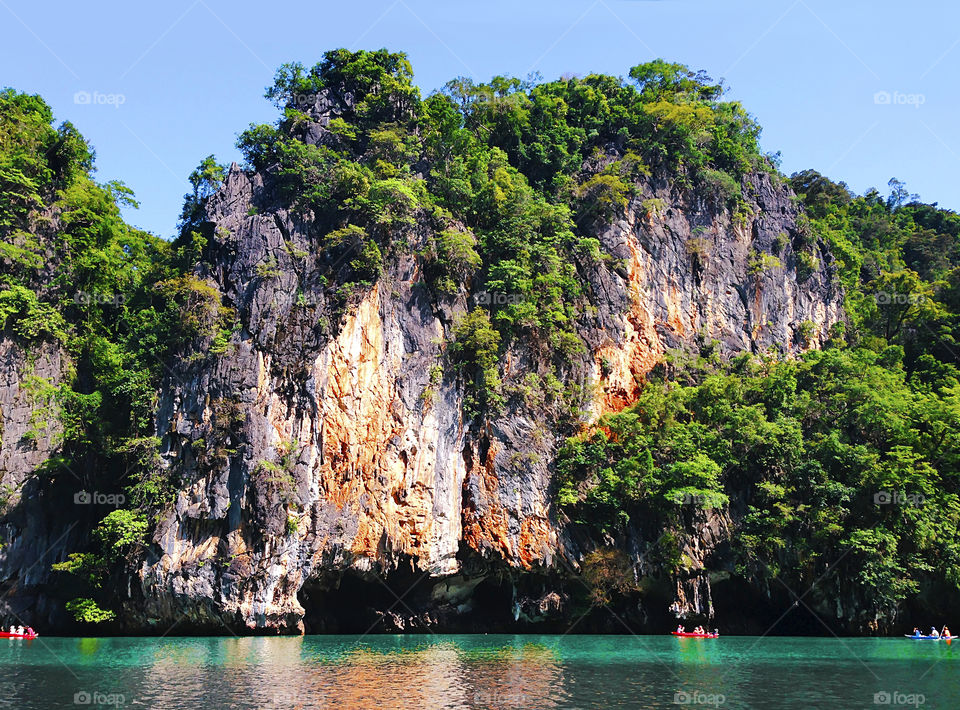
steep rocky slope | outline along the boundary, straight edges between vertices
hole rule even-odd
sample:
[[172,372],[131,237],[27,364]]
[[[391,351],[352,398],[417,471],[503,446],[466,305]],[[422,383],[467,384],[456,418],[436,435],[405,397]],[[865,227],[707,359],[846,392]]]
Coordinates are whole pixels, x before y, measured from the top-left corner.
[[[50,580],[50,563],[64,557],[69,550],[82,543],[84,530],[77,527],[78,516],[54,516],[42,500],[48,485],[35,475],[57,454],[62,436],[62,427],[57,417],[58,404],[52,392],[68,378],[72,363],[68,355],[58,346],[50,343],[28,350],[13,339],[0,338],[0,464],[2,505],[8,512],[2,526],[3,553],[0,559],[0,579],[4,580],[4,602],[15,614],[42,617],[56,612],[57,601],[49,601],[42,585]],[[80,490],[79,479],[74,479],[74,490]]]
[[[604,600],[604,584],[631,583],[614,606],[639,629],[685,618],[706,621],[747,587],[755,597],[769,593],[738,575],[727,551],[743,511],[735,505],[685,511],[678,543],[684,569],[665,566],[648,553],[665,531],[640,518],[616,536],[571,521],[557,503],[557,451],[569,437],[636,402],[651,371],[687,352],[723,358],[746,352],[789,358],[822,345],[844,313],[833,256],[811,230],[798,200],[756,146],[758,128],[738,104],[720,102],[721,87],[679,65],[656,62],[631,69],[633,83],[601,75],[536,87],[499,77],[490,87],[455,81],[444,93],[421,99],[403,55],[337,50],[311,71],[285,66],[269,94],[285,112],[276,127],[254,126],[239,139],[248,163],[222,174],[211,156],[192,176],[178,240],[171,245],[130,229],[118,218],[123,189],[91,182],[92,154],[68,124],[54,131],[50,110],[35,97],[3,93],[0,129],[16,137],[14,158],[40,177],[8,172],[24,195],[46,180],[40,193],[0,214],[3,219],[0,362],[0,481],[7,491],[0,558],[6,618],[50,629],[72,629],[70,615],[120,632],[448,630],[615,630],[613,620],[587,611]],[[122,497],[120,507],[71,501],[89,490]],[[71,147],[62,159],[49,145]]]
[[[334,324],[319,316],[335,289],[308,225],[272,202],[269,177],[232,167],[222,188],[208,203],[206,216],[216,235],[212,263],[196,273],[214,285],[241,322],[224,354],[203,359],[186,352],[162,388],[157,427],[164,463],[183,479],[176,501],[154,536],[159,550],[139,568],[141,590],[127,603],[127,613],[140,624],[171,625],[184,614],[194,624],[285,630],[319,629],[370,626],[367,617],[338,621],[331,612],[356,600],[332,600],[342,583],[343,595],[357,595],[357,580],[366,580],[373,599],[380,596],[376,578],[420,579],[417,602],[385,598],[383,629],[430,625],[473,628],[472,593],[485,581],[567,574],[598,541],[571,540],[551,504],[551,469],[559,438],[554,411],[537,391],[513,400],[503,414],[488,421],[473,421],[463,413],[463,381],[447,368],[439,382],[430,370],[444,359],[452,321],[479,299],[476,290],[443,303],[426,288],[417,244],[387,260],[384,273]],[[632,402],[644,377],[669,349],[694,349],[715,339],[725,353],[770,351],[791,354],[821,342],[832,324],[842,318],[841,295],[831,278],[829,255],[821,252],[817,271],[799,280],[792,242],[798,235],[797,208],[788,189],[759,173],[744,181],[750,215],[738,222],[713,202],[655,180],[645,183],[622,217],[596,233],[608,260],[584,260],[576,265],[589,293],[590,310],[577,325],[588,349],[568,363],[567,379],[583,387],[578,418],[583,424]],[[679,613],[708,614],[709,580],[705,577],[678,583],[672,608]],[[494,625],[527,608],[535,618],[551,605],[551,590],[545,587],[512,598],[512,605],[492,611]],[[518,381],[536,366],[538,356],[518,340],[503,356],[506,379]],[[694,557],[700,560],[727,535],[723,521],[704,522]],[[758,254],[774,255],[763,269],[757,267]]]

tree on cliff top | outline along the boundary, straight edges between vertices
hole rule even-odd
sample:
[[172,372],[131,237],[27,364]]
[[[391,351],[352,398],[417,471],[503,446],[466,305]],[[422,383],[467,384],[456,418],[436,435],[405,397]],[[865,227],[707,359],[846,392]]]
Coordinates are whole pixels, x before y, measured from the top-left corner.
[[702,70],[695,72],[685,65],[677,63],[670,63],[660,58],[631,68],[628,74],[637,84],[641,94],[645,100],[656,101],[667,99],[676,100],[681,97],[686,100],[711,101],[718,99],[723,93],[723,84],[712,84],[711,78]]
[[300,63],[289,63],[282,65],[276,74],[274,83],[265,93],[279,108],[303,111],[309,108],[324,91],[329,92],[345,111],[344,118],[349,122],[358,121],[366,126],[392,122],[406,122],[416,113],[420,103],[420,91],[412,84],[413,70],[404,53],[393,53],[386,50],[351,52],[345,48],[325,52],[323,60],[308,70]]

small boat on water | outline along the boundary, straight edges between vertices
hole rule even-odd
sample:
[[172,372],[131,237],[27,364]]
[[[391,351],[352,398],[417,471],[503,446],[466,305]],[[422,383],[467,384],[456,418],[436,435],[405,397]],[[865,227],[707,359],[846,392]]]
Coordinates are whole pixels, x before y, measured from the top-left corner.
[[9,638],[32,639],[37,638],[38,634],[34,632],[33,634],[26,634],[28,633],[20,634],[12,633],[8,632],[0,631],[0,638]]
[[686,632],[672,631],[672,635],[679,637],[692,638],[718,638],[719,634],[715,633],[704,633]]
[[929,640],[940,641],[938,640],[950,641],[955,638],[959,638],[956,636],[942,636],[920,635],[905,635],[904,636],[909,639],[914,640]]

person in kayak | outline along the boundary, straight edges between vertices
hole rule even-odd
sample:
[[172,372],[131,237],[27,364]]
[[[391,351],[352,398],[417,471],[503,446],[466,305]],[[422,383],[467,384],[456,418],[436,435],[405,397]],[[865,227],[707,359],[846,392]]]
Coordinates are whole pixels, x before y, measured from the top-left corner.
[[922,636],[921,632],[920,631],[917,627],[915,627],[912,632],[912,636],[914,637],[918,637]]
[[944,626],[943,630],[942,637],[947,638],[951,637],[951,633],[948,627]]
[[678,625],[676,632],[679,633],[685,633],[685,627],[682,625]]
[[940,635],[936,628],[931,628],[930,634],[929,635],[934,638],[938,638],[941,636]]

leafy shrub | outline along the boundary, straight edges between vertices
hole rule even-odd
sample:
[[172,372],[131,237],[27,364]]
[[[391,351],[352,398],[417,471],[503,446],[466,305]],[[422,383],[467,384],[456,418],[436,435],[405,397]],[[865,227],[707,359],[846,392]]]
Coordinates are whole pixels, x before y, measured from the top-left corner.
[[102,548],[108,559],[116,560],[120,558],[128,549],[145,541],[149,525],[145,517],[141,512],[124,509],[117,509],[106,515],[94,531],[94,536]]
[[103,583],[107,573],[107,564],[104,558],[94,553],[69,553],[67,561],[50,565],[53,571],[70,573],[85,580],[92,587],[97,588]]
[[628,203],[628,197],[631,187],[617,175],[607,174],[599,174],[593,176],[578,188],[577,193],[581,205],[580,212],[584,217],[609,221],[624,212]]
[[433,276],[432,280],[435,287],[439,292],[449,294],[457,293],[458,284],[467,280],[482,264],[482,259],[476,250],[477,244],[476,238],[471,232],[448,228],[432,235],[424,256],[431,262]]
[[705,190],[718,202],[730,205],[742,199],[742,192],[739,182],[728,173],[718,170],[706,168],[699,172],[698,176]]
[[803,348],[810,347],[812,340],[817,328],[816,324],[809,320],[803,320],[796,329],[796,340]]
[[32,340],[44,337],[51,337],[63,340],[66,336],[66,324],[62,315],[53,305],[41,302],[34,292],[22,285],[14,285],[0,292],[0,330],[9,329],[22,338]]
[[472,391],[464,404],[465,410],[472,414],[476,414],[485,409],[494,410],[503,402],[499,392],[501,384],[498,368],[498,361],[500,334],[493,328],[488,315],[482,308],[476,308],[458,320],[453,326],[453,338],[448,347],[449,352],[456,365],[467,373],[468,380],[472,385]]
[[702,236],[695,236],[688,239],[685,246],[687,253],[691,255],[701,267],[706,263],[713,251],[713,243],[709,238]]
[[301,447],[298,440],[281,441],[277,447],[277,461],[263,460],[257,464],[256,471],[268,489],[273,490],[281,502],[288,505],[292,504],[299,505],[299,498],[297,490],[296,473],[297,459]]
[[156,287],[158,291],[178,307],[174,319],[180,340],[186,341],[199,337],[212,337],[221,311],[219,291],[210,282],[189,274],[158,283]]
[[645,214],[648,218],[658,217],[662,217],[666,209],[666,202],[660,198],[647,198],[640,204]]
[[607,548],[594,551],[586,555],[582,564],[582,577],[590,591],[590,601],[592,605],[600,605],[609,604],[613,599],[614,595],[623,594],[637,590],[633,566],[628,556],[621,550],[614,548]]
[[66,610],[73,616],[76,621],[84,623],[96,624],[114,620],[116,616],[115,612],[108,610],[101,609],[93,599],[87,598],[79,598],[67,602],[65,606]]
[[354,245],[360,243],[368,238],[366,230],[362,227],[351,224],[328,233],[323,241],[325,247],[332,249],[338,248],[347,245]]
[[269,258],[257,264],[254,270],[255,275],[261,279],[267,280],[279,277],[281,272],[275,258]]
[[782,263],[779,258],[773,255],[753,249],[752,248],[748,259],[748,274],[758,277],[765,274],[768,274],[772,271],[782,268]]
[[419,208],[422,195],[422,184],[415,182],[411,182],[397,178],[391,178],[384,180],[375,181],[371,184],[368,195],[370,216],[378,223],[393,226],[412,225],[414,212]]
[[363,283],[373,283],[379,276],[383,268],[383,259],[382,254],[376,242],[369,240],[364,242],[356,258],[350,261],[350,265],[359,281]]
[[804,281],[819,269],[819,262],[815,256],[809,251],[803,250],[796,252],[797,266],[797,277],[799,281]]

